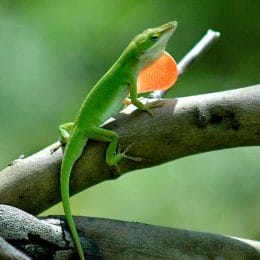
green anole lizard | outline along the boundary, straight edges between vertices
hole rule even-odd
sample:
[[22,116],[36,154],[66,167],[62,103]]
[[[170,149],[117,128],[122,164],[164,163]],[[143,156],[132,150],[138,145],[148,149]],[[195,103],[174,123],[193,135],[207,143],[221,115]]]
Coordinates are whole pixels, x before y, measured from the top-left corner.
[[[151,113],[150,109],[158,104],[152,103],[143,104],[137,97],[138,92],[152,91],[150,85],[158,89],[163,85],[164,78],[162,73],[156,71],[162,67],[158,60],[164,60],[163,71],[169,71],[167,78],[172,74],[173,78],[166,85],[172,85],[176,79],[176,75],[173,75],[176,63],[165,51],[166,44],[177,27],[177,22],[173,21],[160,26],[156,28],[148,29],[134,38],[119,58],[103,77],[97,83],[93,88],[84,101],[79,111],[74,123],[67,123],[59,127],[61,143],[66,143],[61,169],[60,183],[62,202],[68,225],[80,259],[85,259],[83,251],[71,212],[69,197],[69,187],[71,171],[75,162],[80,156],[85,146],[88,139],[92,139],[101,141],[110,142],[106,152],[106,163],[110,166],[117,166],[118,162],[124,158],[135,160],[139,159],[131,157],[126,154],[130,146],[126,148],[124,152],[117,152],[117,147],[119,140],[118,134],[114,132],[100,127],[100,125],[119,110],[124,99],[130,94],[131,103],[141,110]],[[159,73],[159,80],[154,80],[155,77],[157,72]],[[144,70],[150,67],[147,73]]]

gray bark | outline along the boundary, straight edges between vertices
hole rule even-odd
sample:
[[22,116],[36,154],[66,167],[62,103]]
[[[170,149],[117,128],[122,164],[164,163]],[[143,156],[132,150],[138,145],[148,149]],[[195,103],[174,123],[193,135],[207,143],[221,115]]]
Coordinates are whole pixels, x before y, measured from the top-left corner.
[[[86,259],[155,259],[234,259],[238,260],[247,259],[260,259],[260,242],[248,240],[240,240],[235,238],[219,235],[149,225],[113,220],[82,217],[76,217],[75,220],[77,225]],[[43,220],[39,220],[33,216],[16,208],[4,205],[0,205],[0,232],[5,239],[34,259],[74,259],[77,255],[73,247],[73,243],[62,219],[54,218],[47,218]]]

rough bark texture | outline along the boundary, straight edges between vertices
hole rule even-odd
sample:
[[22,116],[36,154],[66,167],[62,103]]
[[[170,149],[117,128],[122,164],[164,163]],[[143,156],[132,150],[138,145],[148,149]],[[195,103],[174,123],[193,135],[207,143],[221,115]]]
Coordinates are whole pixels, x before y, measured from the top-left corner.
[[[142,224],[113,220],[82,217],[75,217],[86,259],[172,259],[234,259],[238,260],[247,259],[260,259],[260,242],[248,240],[239,240],[235,238],[212,234]],[[66,230],[63,220],[56,217],[43,220],[39,220],[31,215],[11,206],[0,205],[0,232],[5,239],[26,254],[34,259],[75,259],[76,253],[73,248],[73,244],[69,234]],[[13,253],[13,249],[5,248],[5,255]],[[0,241],[0,254],[1,252],[1,239]],[[11,258],[14,259],[26,259],[24,258]]]

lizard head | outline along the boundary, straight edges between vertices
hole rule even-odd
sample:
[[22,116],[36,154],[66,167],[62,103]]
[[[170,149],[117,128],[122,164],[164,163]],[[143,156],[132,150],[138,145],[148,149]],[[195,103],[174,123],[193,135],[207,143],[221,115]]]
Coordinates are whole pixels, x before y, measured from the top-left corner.
[[177,26],[177,22],[176,21],[172,21],[155,28],[150,28],[146,30],[142,33],[136,36],[133,41],[134,42],[138,57],[140,69],[148,65],[160,57],[163,53],[165,49],[167,43],[169,39],[174,32]]

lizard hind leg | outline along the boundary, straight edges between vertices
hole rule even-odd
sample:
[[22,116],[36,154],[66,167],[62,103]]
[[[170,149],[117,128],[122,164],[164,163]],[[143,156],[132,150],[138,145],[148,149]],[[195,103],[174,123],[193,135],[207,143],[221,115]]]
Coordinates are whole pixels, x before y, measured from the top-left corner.
[[60,141],[62,144],[66,144],[67,143],[70,136],[72,132],[74,127],[74,123],[72,122],[68,123],[66,123],[59,126]]
[[95,140],[109,142],[109,145],[106,152],[106,163],[110,166],[115,166],[117,167],[118,162],[119,162],[124,158],[125,158],[136,161],[140,161],[142,159],[140,158],[132,157],[127,155],[126,153],[131,149],[133,145],[131,145],[127,146],[125,150],[123,152],[117,151],[119,141],[119,137],[118,134],[110,130],[105,129],[97,127],[93,129],[91,129],[91,133],[87,133],[87,137]]
[[50,153],[52,154],[57,151],[60,147],[68,142],[69,137],[70,137],[74,127],[74,123],[72,121],[71,123],[67,123],[60,125],[58,129],[59,131],[59,141],[52,149],[51,147]]

